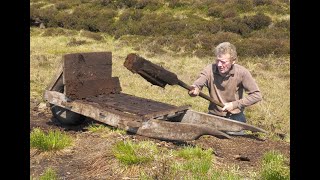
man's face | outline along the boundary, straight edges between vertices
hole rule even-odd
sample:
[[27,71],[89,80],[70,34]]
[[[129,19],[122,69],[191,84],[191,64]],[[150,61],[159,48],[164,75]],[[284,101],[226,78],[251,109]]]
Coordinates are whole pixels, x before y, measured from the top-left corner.
[[236,61],[231,62],[230,55],[231,54],[221,54],[216,57],[216,63],[218,67],[219,73],[223,75],[223,74],[227,73],[235,62]]

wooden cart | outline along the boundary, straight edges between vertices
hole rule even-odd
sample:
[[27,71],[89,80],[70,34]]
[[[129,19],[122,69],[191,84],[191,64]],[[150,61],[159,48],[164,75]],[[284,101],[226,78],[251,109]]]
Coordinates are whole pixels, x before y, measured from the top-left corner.
[[186,141],[196,139],[203,135],[211,135],[220,138],[231,138],[224,132],[247,130],[254,132],[266,132],[265,130],[245,123],[235,121],[217,116],[195,111],[186,106],[182,106],[178,107],[173,105],[135,96],[121,92],[120,82],[118,77],[112,77],[112,52],[93,52],[91,53],[77,53],[64,55],[61,67],[45,91],[44,96],[45,100],[49,103],[53,115],[63,124],[79,124],[87,117],[114,127],[122,129],[132,133],[163,140],[173,140]]

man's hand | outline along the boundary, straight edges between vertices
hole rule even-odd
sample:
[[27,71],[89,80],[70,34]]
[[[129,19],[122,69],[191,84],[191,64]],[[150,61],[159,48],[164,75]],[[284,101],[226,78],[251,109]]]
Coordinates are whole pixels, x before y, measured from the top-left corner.
[[232,102],[228,102],[230,103],[224,103],[224,107],[221,109],[224,111],[229,111],[229,112],[233,110],[234,108]]
[[195,85],[191,85],[191,87],[192,89],[188,92],[191,97],[193,97],[198,96],[200,92],[199,87],[198,89]]

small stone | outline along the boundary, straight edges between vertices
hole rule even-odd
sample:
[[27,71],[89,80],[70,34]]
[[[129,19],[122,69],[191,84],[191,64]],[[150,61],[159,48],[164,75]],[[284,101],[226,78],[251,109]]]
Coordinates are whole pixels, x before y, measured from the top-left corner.
[[250,160],[247,156],[239,155],[241,154],[235,156],[236,161],[237,160],[242,161],[250,161]]

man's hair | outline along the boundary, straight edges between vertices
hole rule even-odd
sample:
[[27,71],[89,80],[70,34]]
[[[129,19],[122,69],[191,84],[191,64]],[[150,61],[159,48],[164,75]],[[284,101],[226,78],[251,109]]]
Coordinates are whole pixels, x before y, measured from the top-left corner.
[[230,60],[233,61],[237,60],[237,54],[236,47],[232,44],[228,42],[225,42],[221,43],[217,46],[216,47],[214,51],[214,54],[217,56],[223,54],[230,54]]

